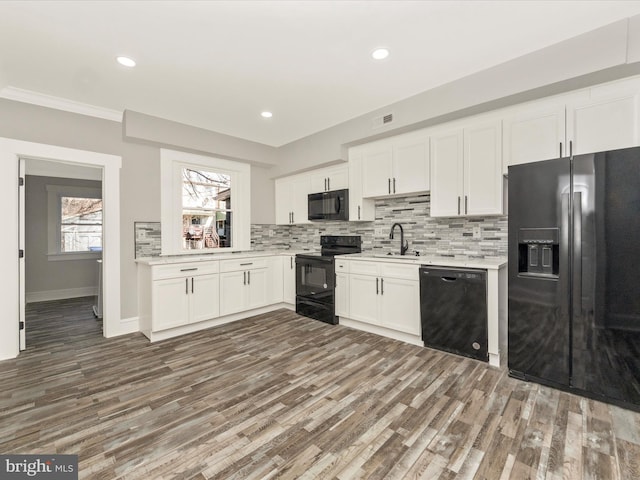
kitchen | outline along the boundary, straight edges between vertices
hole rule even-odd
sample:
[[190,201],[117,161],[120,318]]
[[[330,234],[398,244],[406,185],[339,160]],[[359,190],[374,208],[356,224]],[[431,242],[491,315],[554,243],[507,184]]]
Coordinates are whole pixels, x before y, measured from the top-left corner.
[[[505,162],[514,153],[502,148],[509,131],[515,131],[520,118],[526,113],[517,106],[531,101],[558,100],[557,95],[571,94],[571,98],[560,98],[551,108],[542,103],[531,104],[532,119],[537,111],[562,111],[563,117],[576,104],[573,95],[584,95],[585,90],[589,90],[586,103],[595,95],[617,95],[624,89],[622,97],[631,99],[632,105],[638,93],[633,78],[612,88],[617,79],[633,76],[634,60],[626,58],[617,66],[617,44],[602,53],[601,57],[584,59],[589,65],[583,66],[582,74],[596,73],[587,80],[576,74],[573,81],[563,78],[566,72],[545,73],[549,76],[536,85],[555,85],[556,91],[552,88],[547,88],[548,95],[538,92],[539,99],[527,98],[527,94],[511,100],[510,106],[503,107],[498,100],[493,104],[494,108],[487,108],[482,113],[464,110],[482,102],[482,96],[486,100],[490,95],[487,90],[476,88],[477,96],[468,101],[453,93],[465,90],[465,83],[483,85],[478,77],[460,81],[456,86],[444,88],[427,96],[430,101],[434,95],[445,98],[449,90],[450,109],[455,115],[447,117],[432,107],[423,110],[420,117],[403,114],[402,105],[396,105],[393,109],[394,117],[391,124],[376,132],[391,132],[408,124],[417,126],[414,131],[429,130],[430,144],[422,152],[429,152],[431,164],[429,171],[431,185],[430,189],[417,189],[406,194],[388,194],[394,186],[391,178],[397,178],[396,187],[401,187],[402,175],[381,176],[386,194],[361,195],[362,201],[361,205],[349,198],[350,213],[360,205],[360,215],[369,215],[369,219],[352,222],[331,222],[318,226],[305,220],[304,215],[293,215],[292,221],[295,225],[289,225],[286,208],[279,213],[284,212],[284,221],[278,221],[279,216],[277,183],[281,182],[292,174],[304,176],[326,163],[328,159],[343,159],[322,168],[333,169],[347,165],[348,175],[347,181],[350,193],[359,186],[351,186],[357,176],[352,175],[352,170],[357,168],[358,158],[351,159],[352,155],[367,155],[366,146],[374,146],[379,142],[383,143],[399,135],[385,135],[386,138],[374,138],[369,141],[357,141],[365,137],[346,133],[343,141],[319,141],[326,136],[331,137],[334,133],[319,133],[317,138],[322,147],[311,149],[305,148],[307,141],[301,141],[277,150],[255,144],[248,144],[241,149],[234,142],[220,134],[191,129],[185,125],[129,110],[124,113],[125,122],[121,125],[111,120],[91,118],[74,114],[62,114],[52,109],[39,107],[8,99],[2,100],[3,109],[11,120],[1,131],[2,136],[43,143],[56,143],[73,148],[98,151],[123,157],[122,172],[120,176],[121,202],[129,207],[122,209],[118,222],[122,233],[120,242],[121,258],[118,262],[122,287],[117,290],[122,293],[122,301],[118,308],[119,315],[111,317],[115,324],[114,333],[127,333],[142,330],[141,318],[143,314],[138,307],[137,276],[138,267],[134,260],[135,247],[132,241],[135,236],[134,223],[141,221],[159,221],[161,216],[158,205],[162,203],[163,188],[161,180],[166,177],[162,174],[159,149],[183,150],[201,152],[212,152],[232,158],[247,158],[249,149],[254,152],[253,158],[261,159],[252,163],[250,181],[251,197],[249,209],[251,213],[249,225],[240,225],[245,231],[243,242],[249,241],[249,249],[259,251],[270,251],[284,248],[294,251],[319,249],[321,235],[361,235],[363,251],[383,255],[389,252],[399,252],[400,239],[398,230],[393,240],[389,239],[391,227],[396,222],[403,225],[405,238],[409,243],[409,255],[418,251],[423,256],[444,255],[482,257],[504,257],[507,253],[507,232],[504,206],[491,195],[483,198],[494,208],[489,213],[467,216],[458,214],[458,205],[465,210],[464,193],[454,195],[453,204],[447,196],[452,194],[453,188],[441,189],[439,193],[433,179],[442,174],[434,165],[434,157],[452,153],[447,148],[461,144],[464,151],[465,138],[472,138],[476,132],[487,132],[483,125],[491,122],[464,123],[475,115],[487,115],[486,119],[496,122],[496,118],[491,119],[492,114],[498,116],[502,126],[499,132],[502,137],[499,149],[503,157],[493,165],[500,172],[487,173],[487,168],[475,173],[474,177],[487,175],[502,187]],[[529,81],[515,74],[523,65],[536,59],[530,58],[506,64],[491,74],[498,78],[508,72],[515,79],[510,87],[514,93],[518,91],[527,92],[533,87]],[[51,142],[47,133],[36,131],[29,135],[25,133],[33,122],[34,115],[43,124],[51,128],[60,122],[61,114],[64,119],[60,140]],[[594,36],[601,40],[604,46],[612,35],[611,29],[618,33],[617,26],[588,35],[583,41],[590,45]],[[581,148],[582,139],[573,132],[567,132],[576,125],[567,121],[566,130],[562,132],[563,144],[567,143],[569,138],[575,142],[574,148]],[[240,285],[249,269],[227,265],[224,273],[239,279]],[[565,59],[567,46],[563,45],[554,50],[551,46],[546,53],[546,59],[558,58]],[[495,182],[490,192],[501,192],[500,200],[504,200],[507,190],[499,188]],[[273,167],[268,162],[277,156],[285,160]],[[233,323],[219,327],[230,334]],[[577,400],[572,400],[570,411],[575,414]],[[382,155],[390,149],[393,156],[393,147],[383,146]],[[500,99],[509,95],[509,88],[501,92]],[[427,98],[416,98],[413,103],[427,102]],[[607,123],[616,133],[625,131]],[[554,142],[552,158],[559,156]],[[479,142],[480,146],[491,147],[491,142]],[[369,123],[373,115],[368,115],[361,121]],[[633,55],[633,43],[629,43],[629,55]],[[144,195],[138,194],[140,187],[145,184]],[[319,172],[320,179],[333,177]],[[252,273],[251,280],[256,283],[259,277]],[[300,202],[289,202],[297,208],[301,207]],[[379,274],[373,274],[372,278],[384,278]],[[467,209],[476,207],[471,203],[466,205]],[[549,118],[546,113],[537,118]],[[367,169],[366,174],[372,174],[373,169]],[[620,414],[616,422],[623,418],[625,414]],[[13,265],[15,261],[12,256],[9,265]],[[363,182],[359,188],[363,189],[367,186]],[[509,138],[518,138],[516,132]],[[275,199],[265,203],[264,198]],[[626,438],[635,438],[631,432]],[[439,208],[442,216],[436,216]],[[12,243],[7,246],[14,251]],[[384,109],[378,113],[389,113]],[[475,129],[475,125],[481,125],[480,129]],[[2,351],[13,351],[11,347]],[[516,408],[514,402],[509,408]],[[9,218],[7,222],[12,223],[13,219]],[[433,142],[434,138],[442,143]],[[531,403],[534,397],[528,397]],[[581,44],[576,49],[585,47]],[[533,388],[525,383],[526,388]],[[562,121],[563,130],[566,124]],[[443,148],[438,150],[438,144]],[[229,306],[229,311],[235,310]],[[480,206],[485,209],[486,204]],[[184,279],[181,283],[184,288]]]

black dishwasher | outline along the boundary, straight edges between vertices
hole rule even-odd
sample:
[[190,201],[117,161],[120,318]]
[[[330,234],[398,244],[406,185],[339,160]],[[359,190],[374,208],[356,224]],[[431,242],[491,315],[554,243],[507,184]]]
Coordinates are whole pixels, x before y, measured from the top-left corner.
[[426,346],[488,362],[486,270],[420,266],[420,299],[422,338]]

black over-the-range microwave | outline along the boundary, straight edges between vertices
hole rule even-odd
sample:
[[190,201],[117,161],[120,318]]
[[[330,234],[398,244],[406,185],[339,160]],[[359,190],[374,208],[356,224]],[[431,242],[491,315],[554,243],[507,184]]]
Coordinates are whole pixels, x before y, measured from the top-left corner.
[[312,221],[333,220],[349,220],[348,189],[339,190],[309,194],[308,197],[308,219]]

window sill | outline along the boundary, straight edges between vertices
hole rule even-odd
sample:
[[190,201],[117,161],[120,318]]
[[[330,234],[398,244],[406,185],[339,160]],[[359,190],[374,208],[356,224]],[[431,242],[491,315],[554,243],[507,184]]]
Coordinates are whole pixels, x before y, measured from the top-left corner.
[[70,252],[68,253],[51,253],[47,254],[48,261],[55,261],[78,260],[97,260],[102,258],[102,252]]

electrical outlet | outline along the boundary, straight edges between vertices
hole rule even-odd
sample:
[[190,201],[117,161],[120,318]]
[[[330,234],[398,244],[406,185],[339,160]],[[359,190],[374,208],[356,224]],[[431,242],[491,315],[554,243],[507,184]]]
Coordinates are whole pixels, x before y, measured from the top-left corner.
[[274,229],[269,229],[268,234],[269,237],[273,237],[275,234],[275,233]]
[[473,238],[480,238],[481,236],[481,230],[480,226],[474,226],[473,229]]
[[376,227],[375,230],[375,236],[384,236],[385,234],[385,229],[382,227]]

